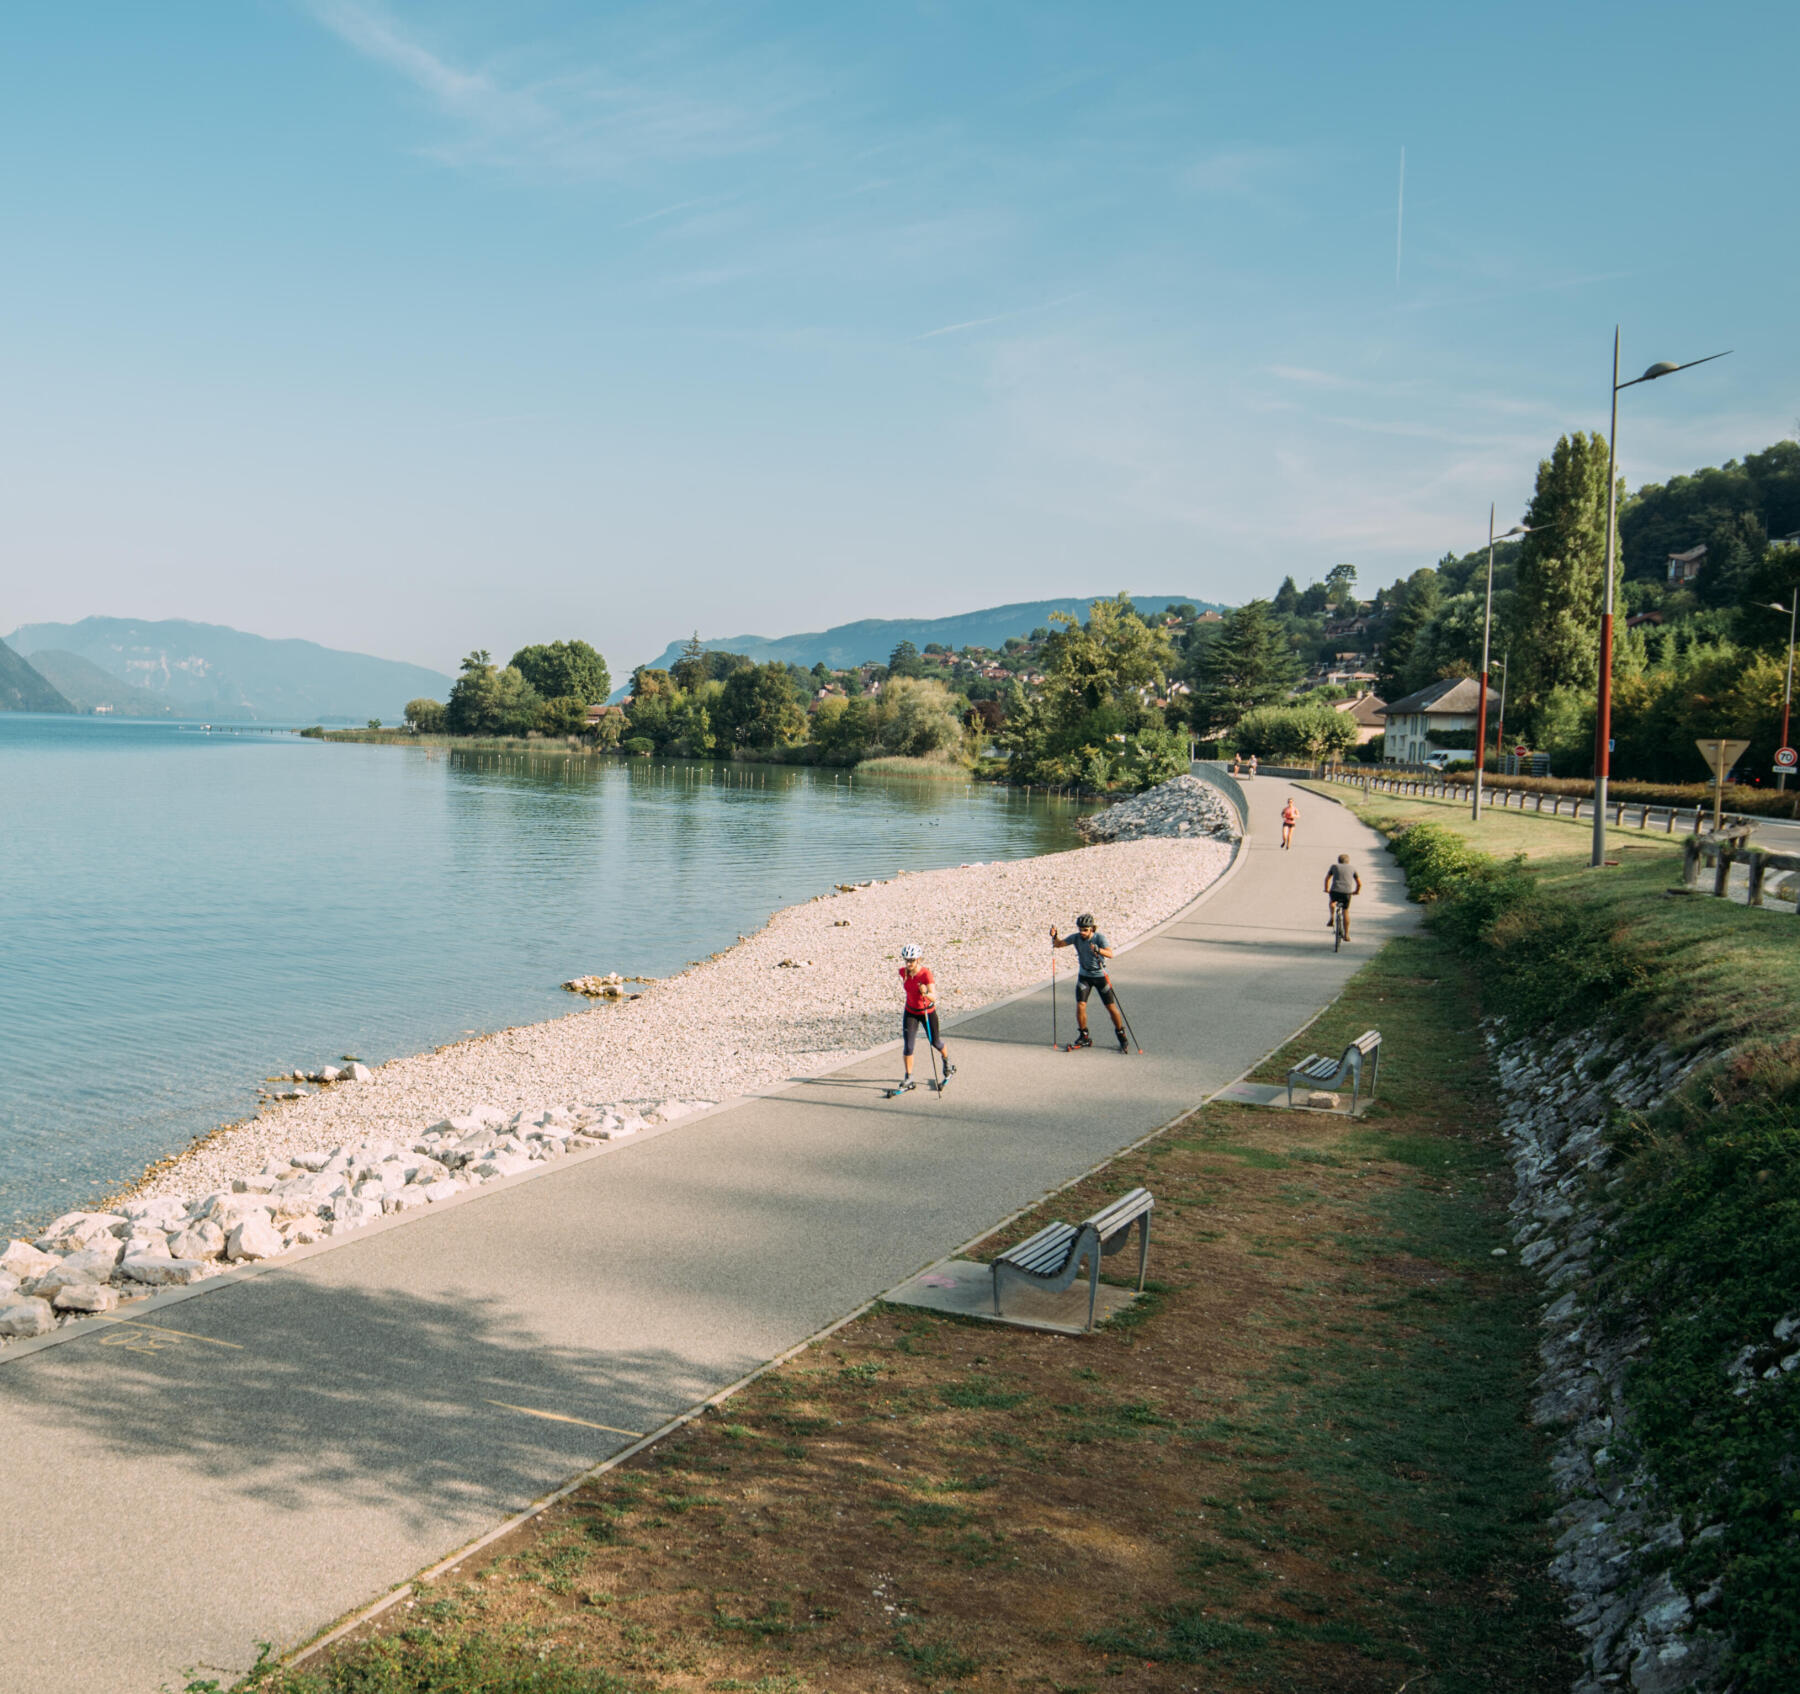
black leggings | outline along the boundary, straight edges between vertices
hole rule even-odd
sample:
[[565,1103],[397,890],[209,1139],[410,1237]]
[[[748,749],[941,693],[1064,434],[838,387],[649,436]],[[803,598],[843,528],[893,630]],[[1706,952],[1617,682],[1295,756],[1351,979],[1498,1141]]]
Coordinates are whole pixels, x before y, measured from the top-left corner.
[[919,1013],[908,1010],[903,1014],[903,1043],[905,1056],[912,1056],[915,1049],[915,1035],[922,1028],[931,1047],[942,1049],[942,1040],[936,1011]]

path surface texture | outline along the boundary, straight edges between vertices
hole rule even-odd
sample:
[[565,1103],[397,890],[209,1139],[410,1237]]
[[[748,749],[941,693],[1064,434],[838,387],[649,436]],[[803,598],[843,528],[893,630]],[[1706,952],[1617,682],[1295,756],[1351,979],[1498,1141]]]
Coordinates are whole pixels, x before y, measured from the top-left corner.
[[[883,1100],[899,1058],[889,1049],[832,1073],[389,1224],[241,1279],[224,1278],[124,1323],[94,1321],[12,1355],[0,1368],[0,1562],[7,1574],[0,1694],[76,1688],[152,1694],[191,1667],[226,1677],[247,1669],[259,1640],[289,1648],[1086,1169],[1186,1111],[1240,1074],[1322,1008],[1383,938],[1411,922],[1399,877],[1374,835],[1339,806],[1266,778],[1250,785],[1251,833],[1226,879],[1115,962],[1114,978],[1146,1055],[1118,1056],[1096,1001],[1092,1051],[1052,1052],[1049,989],[965,1017],[946,1032],[959,1072],[950,1091]],[[1364,876],[1353,947],[1334,957],[1320,884],[1336,852],[1348,850]],[[1304,815],[1294,851],[1281,852],[1276,814],[1293,791]],[[1063,951],[1061,1030],[1072,1034],[1070,951]],[[1086,900],[1105,926],[1106,889]]]

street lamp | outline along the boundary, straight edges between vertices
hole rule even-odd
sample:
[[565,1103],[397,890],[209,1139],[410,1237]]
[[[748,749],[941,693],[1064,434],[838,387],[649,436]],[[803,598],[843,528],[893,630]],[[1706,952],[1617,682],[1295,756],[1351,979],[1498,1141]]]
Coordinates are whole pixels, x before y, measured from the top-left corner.
[[1495,506],[1491,501],[1483,647],[1478,710],[1478,730],[1472,804],[1472,819],[1478,821],[1481,815],[1482,788],[1485,759],[1485,733],[1491,645],[1491,625],[1495,548],[1497,539],[1506,539],[1531,533],[1527,526],[1517,525],[1497,537],[1494,530]]
[[1499,705],[1495,747],[1497,763],[1504,757],[1503,746],[1504,715],[1510,659],[1509,649],[1503,656],[1500,673]]
[[1597,706],[1594,807],[1591,866],[1598,867],[1605,863],[1605,815],[1610,756],[1610,725],[1616,507],[1616,445],[1618,394],[1625,388],[1648,382],[1727,355],[1731,350],[1680,364],[1664,361],[1652,364],[1641,376],[1624,383],[1618,382],[1620,331],[1615,327],[1607,480],[1607,522],[1604,553],[1604,571]]
[[[1789,727],[1793,678],[1794,649],[1796,634],[1796,614],[1800,612],[1800,592],[1795,592],[1793,607],[1786,607],[1776,603],[1768,603],[1769,607],[1779,613],[1784,612],[1790,616],[1790,641],[1788,647],[1781,746],[1785,750],[1789,745]],[[1779,788],[1785,790],[1787,773],[1785,769],[1777,771]]]

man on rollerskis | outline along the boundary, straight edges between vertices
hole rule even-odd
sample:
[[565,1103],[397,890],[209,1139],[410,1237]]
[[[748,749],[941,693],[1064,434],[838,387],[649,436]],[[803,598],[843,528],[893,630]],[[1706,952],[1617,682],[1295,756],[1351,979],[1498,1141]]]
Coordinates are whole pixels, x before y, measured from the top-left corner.
[[1079,1035],[1065,1050],[1090,1047],[1092,1043],[1087,1021],[1087,1002],[1092,992],[1098,992],[1111,1017],[1121,1053],[1128,1053],[1130,1049],[1122,1017],[1104,963],[1113,956],[1104,936],[1098,932],[1093,915],[1084,913],[1077,919],[1076,932],[1064,938],[1053,925],[1050,932],[1053,948],[1072,946],[1077,950],[1078,972],[1076,991],[1076,1006]]

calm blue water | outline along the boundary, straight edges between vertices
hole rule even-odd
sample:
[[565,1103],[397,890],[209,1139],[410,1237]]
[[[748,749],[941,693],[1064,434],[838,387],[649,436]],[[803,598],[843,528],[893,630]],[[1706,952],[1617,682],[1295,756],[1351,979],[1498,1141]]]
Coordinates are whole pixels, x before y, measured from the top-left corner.
[[0,1229],[76,1205],[217,1124],[250,1114],[263,1077],[353,1053],[372,1063],[481,1031],[566,1013],[579,1005],[557,985],[576,973],[664,976],[758,928],[772,911],[849,880],[1075,846],[1074,807],[957,785],[836,779],[829,773],[769,767],[734,773],[703,767],[316,743],[285,735],[0,712]]

